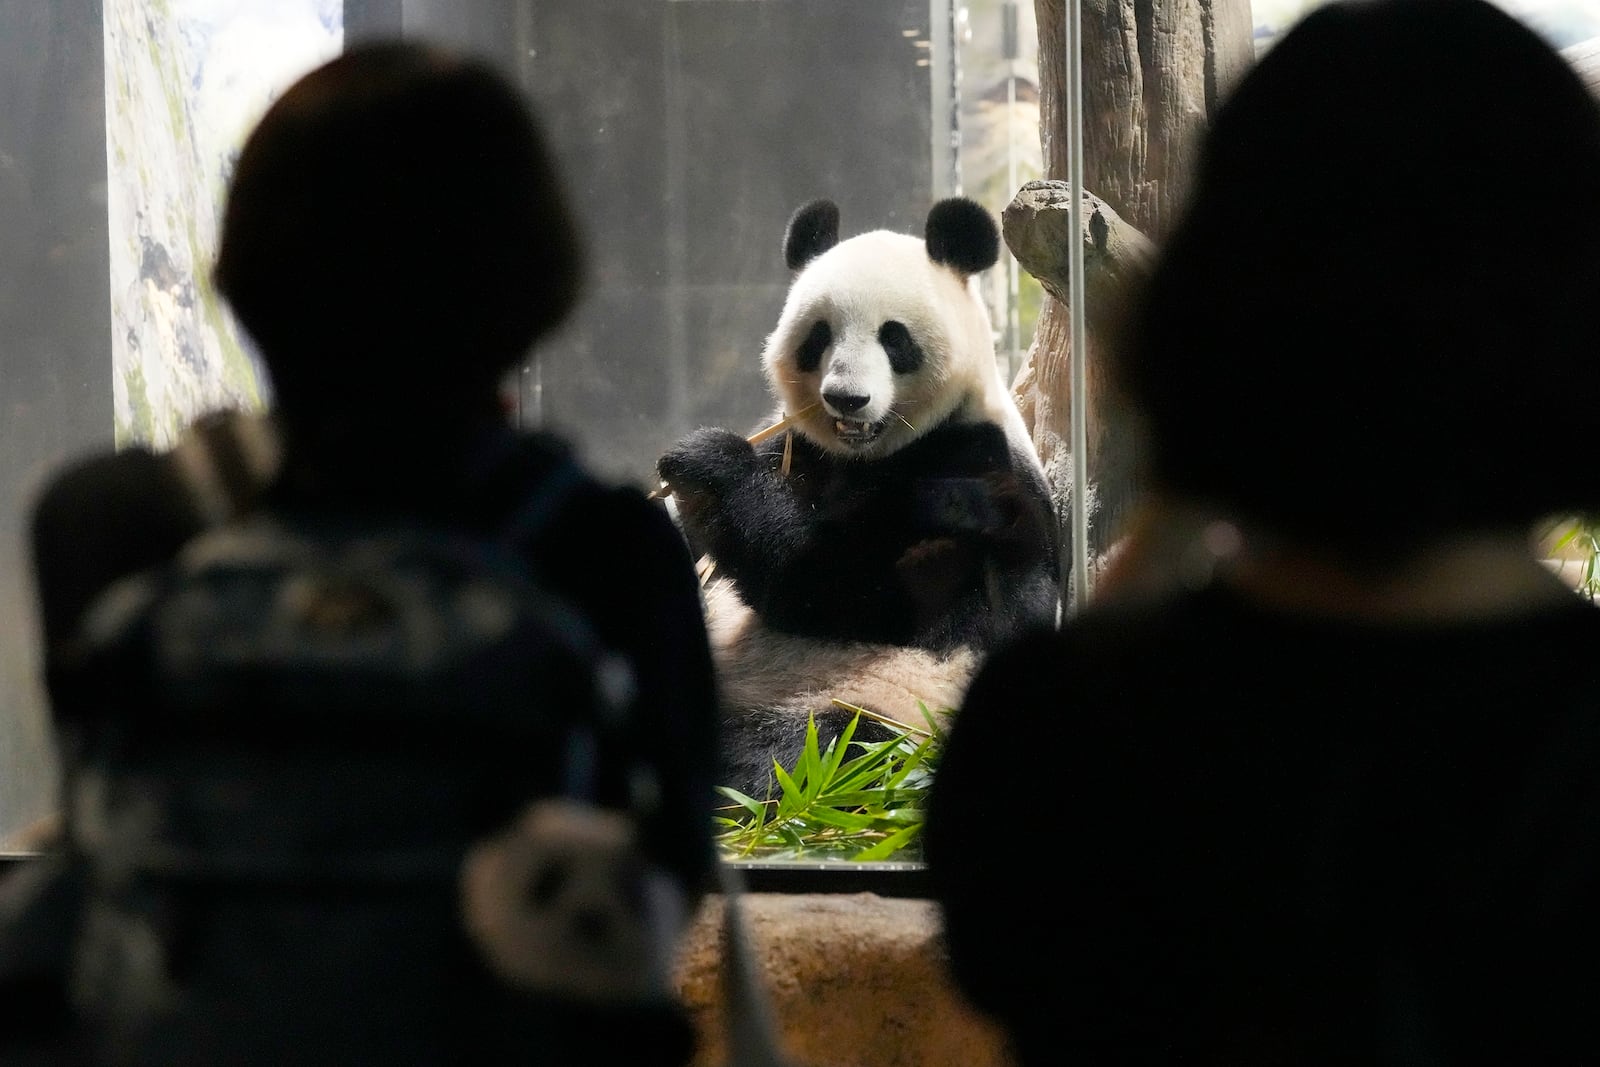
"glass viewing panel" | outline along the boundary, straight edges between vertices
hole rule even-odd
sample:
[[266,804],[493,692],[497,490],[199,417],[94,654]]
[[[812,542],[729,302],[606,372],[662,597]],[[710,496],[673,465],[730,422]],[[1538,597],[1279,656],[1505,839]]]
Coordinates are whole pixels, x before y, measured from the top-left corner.
[[[245,0],[87,0],[83,3],[0,5],[0,553],[0,609],[5,639],[0,669],[0,840],[13,840],[55,807],[56,770],[41,693],[25,530],[34,492],[63,461],[97,447],[169,446],[188,419],[217,405],[259,406],[270,401],[258,362],[208,282],[224,191],[241,140],[278,90],[356,38],[395,35],[445,41],[483,55],[529,91],[558,155],[590,248],[590,280],[580,308],[513,382],[520,420],[568,435],[601,474],[652,489],[655,459],[682,434],[704,424],[751,432],[775,411],[759,362],[791,281],[781,253],[785,223],[800,203],[826,196],[841,206],[841,237],[880,227],[920,235],[929,205],[956,192],[978,199],[997,219],[1023,182],[1056,175],[1061,142],[1040,126],[1065,114],[1060,22],[1039,25],[1031,0]],[[1004,381],[1014,382],[1030,419],[1051,316],[1066,314],[1003,249],[999,265],[979,276]],[[1141,193],[1140,176],[1092,135],[1086,138],[1085,188],[1158,243],[1171,213]],[[1600,66],[1600,2],[1506,1],[1590,73]],[[1103,506],[1082,536],[1103,551],[1136,487],[1110,419],[1101,441]],[[1283,0],[1216,0],[1241,26],[1240,70],[1311,4]],[[1103,67],[1093,32],[1084,36],[1086,83]],[[1196,127],[1179,130],[1167,159],[1184,159]],[[1185,176],[1177,165],[1162,175],[1177,196]],[[1105,84],[1089,84],[1089,115]]]

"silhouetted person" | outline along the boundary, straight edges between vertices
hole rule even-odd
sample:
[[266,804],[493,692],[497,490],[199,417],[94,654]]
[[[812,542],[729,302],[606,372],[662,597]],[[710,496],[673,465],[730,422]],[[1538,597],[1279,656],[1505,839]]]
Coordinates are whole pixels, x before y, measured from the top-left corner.
[[969,689],[934,785],[925,840],[957,980],[973,1001],[1009,1028],[1024,1063],[1391,1064],[1594,1063],[1600,1056],[1600,704],[1600,614],[1536,559],[1531,531],[1542,517],[1591,510],[1600,502],[1592,390],[1600,325],[1600,115],[1560,56],[1516,20],[1479,0],[1378,0],[1321,7],[1274,45],[1221,108],[1205,141],[1196,187],[1112,368],[1146,423],[1150,484],[1179,512],[1204,515],[1174,577],[1153,595],[1114,598],[993,656]]
[[[117,694],[77,679],[84,611],[115,580],[163,563],[216,516],[179,475],[197,440],[206,439],[218,501],[296,520],[432,526],[490,536],[570,470],[563,442],[509,425],[501,382],[566,315],[581,291],[580,243],[548,149],[519,93],[479,62],[411,43],[357,47],[301,79],[273,104],[242,150],[229,190],[216,283],[263,356],[275,399],[270,422],[227,416],[202,420],[172,454],[133,448],[80,462],[50,484],[36,508],[34,544],[52,701],[58,721],[69,724],[100,715]],[[519,549],[545,585],[586,616],[602,642],[628,659],[638,696],[626,730],[660,795],[644,827],[645,852],[672,874],[691,905],[707,883],[716,743],[713,680],[691,560],[669,518],[634,489],[607,486],[580,472],[553,521]],[[693,1041],[686,1017],[666,1005],[659,1011],[551,1017],[534,1046],[509,1045],[518,1063],[684,1062]],[[75,886],[70,864],[40,865],[19,904],[60,918],[69,930],[19,920],[1,939],[27,928],[33,951],[0,961],[4,988],[26,990],[33,1022],[71,1028],[67,991],[77,978],[71,940]],[[387,1062],[424,1062],[458,1053],[473,1061],[473,1035],[428,1033],[429,1020],[466,1009],[445,992],[421,1009],[407,1000],[409,975],[377,975],[352,983],[355,1004],[375,1004],[392,985],[394,1017],[439,1042],[432,1047],[387,1051]],[[314,1023],[306,1023],[302,1061],[367,1062],[386,1046],[318,1048]],[[528,794],[551,792],[549,753],[527,752]],[[188,951],[206,959],[210,910],[185,916]],[[252,1016],[253,1004],[240,1018],[277,1019],[290,1030],[302,1022],[291,1004]],[[516,772],[518,753],[484,753],[486,768]],[[281,1035],[222,1034],[259,1051]],[[74,777],[72,727],[67,725],[66,776]],[[306,1004],[306,1018],[327,1016],[326,1004]]]

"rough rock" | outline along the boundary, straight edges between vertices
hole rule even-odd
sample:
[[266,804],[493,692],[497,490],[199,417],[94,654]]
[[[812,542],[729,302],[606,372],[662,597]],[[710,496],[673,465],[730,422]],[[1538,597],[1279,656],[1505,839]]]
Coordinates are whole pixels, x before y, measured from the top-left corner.
[[[935,904],[925,900],[888,898],[869,893],[755,894],[740,897],[752,956],[771,1003],[782,1043],[797,1067],[1012,1067],[996,1027],[962,1001],[949,979]],[[694,919],[678,967],[678,985],[700,1032],[700,1050],[693,1067],[726,1067],[722,991],[722,897],[711,896]]]

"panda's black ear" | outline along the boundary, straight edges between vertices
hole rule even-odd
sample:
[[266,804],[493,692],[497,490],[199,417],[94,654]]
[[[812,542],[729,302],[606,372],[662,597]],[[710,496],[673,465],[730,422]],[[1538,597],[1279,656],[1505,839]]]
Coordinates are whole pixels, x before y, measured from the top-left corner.
[[791,271],[797,271],[813,259],[838,243],[840,213],[836,203],[826,199],[818,199],[807,203],[799,208],[789,220],[784,241],[784,253],[786,264]]
[[992,267],[998,261],[1000,236],[997,226],[989,212],[973,200],[961,196],[938,201],[929,211],[925,228],[925,238],[929,257],[935,262],[949,267],[964,275],[970,275]]

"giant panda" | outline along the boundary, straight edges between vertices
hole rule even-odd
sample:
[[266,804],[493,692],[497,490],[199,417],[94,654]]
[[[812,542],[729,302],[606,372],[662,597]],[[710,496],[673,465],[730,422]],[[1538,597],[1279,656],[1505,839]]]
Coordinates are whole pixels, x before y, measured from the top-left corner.
[[927,213],[924,238],[880,229],[839,240],[839,209],[827,199],[804,204],[789,219],[782,246],[792,285],[762,354],[767,383],[791,429],[753,447],[744,435],[717,426],[692,431],[661,456],[656,467],[690,546],[712,569],[704,600],[724,705],[724,783],[759,798],[769,792],[774,761],[792,767],[814,715],[824,746],[855,714],[833,703],[836,698],[912,726],[924,726],[919,703],[937,714],[957,706],[983,654],[1027,628],[1054,624],[1058,609],[1059,565],[1052,506],[1039,458],[998,368],[990,319],[973,277],[998,261],[1000,233],[988,212],[967,198],[942,199]]

